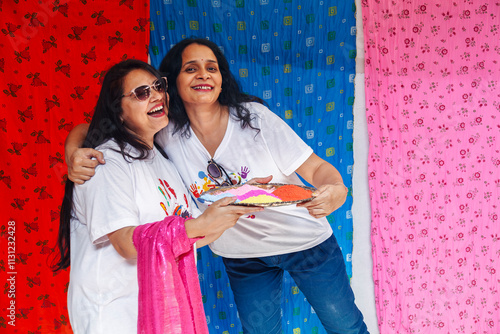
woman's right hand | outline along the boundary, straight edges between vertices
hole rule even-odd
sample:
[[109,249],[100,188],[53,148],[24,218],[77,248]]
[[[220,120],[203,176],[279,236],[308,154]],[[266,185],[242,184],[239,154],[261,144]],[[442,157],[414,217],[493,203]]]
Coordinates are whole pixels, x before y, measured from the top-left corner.
[[105,163],[102,152],[89,148],[81,148],[81,147],[88,132],[89,124],[83,123],[75,126],[68,135],[65,142],[65,158],[68,169],[68,178],[76,184],[82,184],[90,179],[95,173],[95,168],[97,165]]
[[198,248],[199,248],[208,244],[220,237],[224,231],[234,226],[241,216],[250,214],[254,212],[262,211],[264,208],[260,207],[231,205],[236,199],[236,197],[226,197],[215,202],[211,205],[196,219],[187,220],[185,224],[188,237],[192,238],[201,237],[205,237],[196,243]]
[[90,179],[95,173],[95,168],[100,164],[105,164],[103,153],[94,149],[88,148],[78,148],[72,151],[74,152],[66,159],[66,163],[68,168],[68,178],[72,181],[77,184],[82,184]]

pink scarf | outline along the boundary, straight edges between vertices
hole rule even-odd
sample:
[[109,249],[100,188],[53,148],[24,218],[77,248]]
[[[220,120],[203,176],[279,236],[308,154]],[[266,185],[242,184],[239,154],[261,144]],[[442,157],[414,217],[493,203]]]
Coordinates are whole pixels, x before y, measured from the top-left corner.
[[155,333],[203,334],[208,333],[194,257],[193,245],[197,239],[188,239],[184,225],[185,219],[178,216],[170,216],[161,221],[139,226],[134,230],[133,241],[138,253],[137,263],[139,290],[138,333],[157,334]]

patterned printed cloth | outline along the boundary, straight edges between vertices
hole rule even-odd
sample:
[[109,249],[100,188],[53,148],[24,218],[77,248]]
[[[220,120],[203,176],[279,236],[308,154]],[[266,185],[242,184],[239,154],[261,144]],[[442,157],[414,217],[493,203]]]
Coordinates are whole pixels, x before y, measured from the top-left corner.
[[[0,171],[0,196],[2,212],[0,226],[0,282],[5,289],[0,300],[0,331],[27,333],[71,333],[66,306],[66,291],[69,277],[67,270],[54,275],[49,267],[55,256],[55,247],[59,223],[58,218],[66,177],[63,142],[74,125],[90,120],[100,87],[100,82],[107,68],[124,58],[135,58],[147,61],[147,46],[149,42],[149,1],[138,0],[80,1],[0,1],[0,101],[0,149],[2,156]],[[13,301],[15,306],[10,310],[6,309]]]
[[499,221],[500,185],[500,91],[498,79],[500,74],[500,8],[497,1],[413,1],[365,0],[363,6],[366,59],[366,97],[369,138],[369,183],[371,196],[374,275],[378,319],[381,333],[500,333],[500,259],[500,226]]
[[[355,56],[355,13],[354,1],[310,1],[306,2],[284,1],[191,1],[153,0],[151,4],[151,63],[157,67],[172,45],[186,37],[208,38],[220,46],[229,62],[233,73],[240,83],[244,91],[262,98],[269,104],[271,110],[284,119],[315,151],[321,157],[335,165],[342,175],[346,185],[350,188],[353,159],[352,144]],[[221,259],[212,254],[207,247],[198,252],[198,265],[207,318],[210,330],[215,333],[239,333],[241,329],[229,284]],[[319,321],[289,275],[285,275],[283,306],[284,320],[283,327],[286,333],[303,331],[317,333],[324,332]],[[350,263],[352,248],[352,220],[351,213],[352,197],[348,196],[346,204],[328,218],[344,254],[348,273],[352,272]]]
[[200,238],[188,239],[184,224],[186,219],[176,216],[168,216],[163,221],[137,226],[134,231],[133,241],[138,253],[137,263],[139,295],[138,333],[193,334],[208,334],[204,311],[201,299],[201,295],[194,255],[193,244]]

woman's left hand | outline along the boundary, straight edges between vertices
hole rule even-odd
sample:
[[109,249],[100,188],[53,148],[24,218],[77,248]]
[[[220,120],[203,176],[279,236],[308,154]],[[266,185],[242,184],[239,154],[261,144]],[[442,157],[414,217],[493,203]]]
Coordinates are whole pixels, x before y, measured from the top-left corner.
[[310,201],[298,204],[296,205],[300,207],[304,207],[308,210],[310,215],[316,218],[320,218],[324,217],[328,215],[342,206],[345,202],[347,195],[348,190],[343,183],[338,183],[336,184],[326,184],[321,186],[314,191],[313,194],[314,199]]

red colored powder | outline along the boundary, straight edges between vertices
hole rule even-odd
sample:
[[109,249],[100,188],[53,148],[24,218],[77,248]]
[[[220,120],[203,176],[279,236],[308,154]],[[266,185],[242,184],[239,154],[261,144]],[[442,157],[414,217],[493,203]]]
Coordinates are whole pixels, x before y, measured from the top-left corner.
[[295,185],[285,185],[276,189],[272,194],[282,199],[282,201],[293,201],[311,198],[312,192],[312,191],[303,188]]

